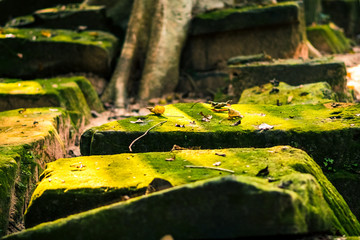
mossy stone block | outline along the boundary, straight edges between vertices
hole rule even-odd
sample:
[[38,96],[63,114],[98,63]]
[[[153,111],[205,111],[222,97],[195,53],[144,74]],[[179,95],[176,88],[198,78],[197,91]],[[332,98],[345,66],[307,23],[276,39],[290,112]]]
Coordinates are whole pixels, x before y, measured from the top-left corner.
[[[228,119],[228,111],[214,112],[210,104],[196,103],[181,104],[165,105],[165,114],[158,116],[152,114],[142,117],[142,123],[131,123],[137,121],[135,117],[123,120],[115,121],[96,127],[91,128],[84,132],[81,138],[80,148],[83,155],[95,155],[125,153],[130,151],[129,147],[134,140],[143,134],[151,127],[164,121],[166,122],[153,128],[143,137],[132,144],[132,152],[170,151],[175,144],[184,147],[196,147],[215,149],[230,147],[262,147],[278,145],[290,145],[304,149],[320,164],[327,158],[335,159],[334,167],[341,167],[345,164],[356,163],[360,160],[360,144],[358,140],[360,132],[360,104],[349,104],[331,103],[324,105],[287,105],[277,106],[271,105],[235,104],[230,107],[244,116],[239,124],[238,119]],[[206,120],[201,114],[205,116],[212,115],[211,119]]]
[[324,14],[327,14],[333,22],[344,30],[347,36],[354,37],[360,33],[360,26],[359,28],[360,20],[359,12],[360,10],[360,5],[359,1],[355,0],[339,0],[335,1],[331,0],[322,0],[322,7]]
[[15,18],[8,22],[5,26],[7,27],[20,28],[24,27],[29,28],[56,29],[65,29],[82,31],[87,30],[92,30],[111,31],[111,21],[106,16],[105,6],[90,6],[83,4],[69,4],[67,5],[59,5],[55,7],[43,9],[35,11],[32,15],[22,16]]
[[[74,239],[78,238],[95,239],[113,239],[120,235],[122,239],[159,239],[168,234],[177,239],[229,239],[241,237],[250,237],[309,234],[336,230],[335,223],[342,227],[331,210],[322,193],[322,187],[311,174],[295,173],[285,176],[277,183],[255,177],[243,176],[230,176],[210,179],[177,187],[143,197],[130,200],[124,203],[117,203],[40,225],[17,234],[9,236],[3,239]],[[351,227],[352,233],[358,233],[358,221],[353,217]],[[279,184],[291,183],[285,187],[279,188]],[[345,216],[343,220],[349,220]]]
[[274,58],[292,58],[298,54],[298,49],[302,47],[303,43],[306,39],[304,19],[302,17],[301,9],[297,3],[290,2],[273,5],[252,7],[233,9],[225,9],[211,12],[199,15],[192,21],[190,33],[182,55],[182,68],[187,70],[187,72],[208,72],[217,69],[225,69],[227,60],[235,56],[259,54],[264,51]]
[[80,0],[27,0],[2,0],[0,3],[0,25],[4,25],[10,19],[14,17],[30,14],[36,10],[48,7],[51,7],[62,4],[76,3],[80,3],[84,1]]
[[337,100],[337,96],[333,91],[328,83],[324,82],[315,83],[307,84],[296,86],[291,86],[281,81],[277,87],[270,83],[263,85],[244,90],[241,95],[239,102],[239,104],[262,104],[279,105],[288,104],[292,105],[297,104],[319,104],[323,103],[334,102]]
[[283,3],[281,4],[263,6],[253,6],[241,8],[229,8],[212,11],[198,15],[192,20],[189,35],[198,35],[223,32],[236,30],[247,29],[284,24],[299,23],[299,6],[295,3]]
[[8,226],[10,214],[11,199],[12,193],[13,195],[15,185],[14,185],[16,178],[18,170],[18,166],[15,159],[19,156],[15,153],[11,154],[5,154],[3,150],[0,147],[0,237],[6,234]]
[[329,54],[344,53],[351,51],[351,45],[349,40],[345,37],[344,33],[337,29],[332,28],[330,25],[316,25],[307,27],[307,36],[312,45],[321,52]]
[[110,75],[112,62],[118,50],[118,41],[116,37],[111,34],[99,31],[87,31],[79,32],[67,30],[41,29],[27,29],[3,28],[0,32],[0,76],[3,77],[15,78],[32,79],[40,77],[49,77],[62,74],[81,72],[90,72],[105,77]]
[[290,59],[261,62],[257,62],[246,64],[230,65],[229,68],[231,82],[234,88],[234,94],[239,97],[245,89],[269,83],[269,81],[275,79],[293,86],[310,83],[323,82],[329,83],[332,89],[340,96],[344,94],[346,87],[346,68],[343,62],[329,58],[316,58],[318,59],[302,60]]
[[63,107],[70,111],[76,111],[82,114],[86,119],[90,119],[90,109],[92,109],[100,112],[104,110],[101,102],[91,84],[85,77],[72,77],[70,78],[39,79],[30,81],[23,81],[16,79],[6,79],[0,80],[0,110],[2,111],[19,108],[50,107]]
[[[20,109],[0,112],[0,198],[0,235],[4,235],[7,230],[9,219],[11,219],[13,225],[17,226],[22,221],[23,215],[23,211],[28,204],[33,190],[40,174],[45,167],[46,163],[65,156],[65,147],[67,143],[72,144],[75,140],[77,130],[83,123],[79,122],[75,123],[72,122],[69,114],[58,108],[35,108],[33,109]],[[79,116],[77,119],[82,120]]]
[[[26,226],[31,227],[42,222],[50,221],[99,206],[122,200],[125,195],[132,197],[143,195],[148,186],[155,177],[169,181],[174,186],[179,186],[190,183],[222,176],[230,175],[232,173],[206,168],[188,168],[187,166],[194,166],[213,167],[215,163],[220,163],[220,168],[234,171],[234,175],[241,175],[252,179],[252,182],[263,182],[269,187],[276,188],[290,182],[290,188],[304,198],[305,208],[307,213],[319,211],[324,214],[323,218],[314,217],[314,222],[332,226],[326,230],[338,230],[345,234],[357,234],[360,226],[340,195],[323,174],[319,166],[303,151],[287,146],[277,146],[272,148],[258,149],[254,148],[210,150],[185,150],[162,153],[145,153],[82,157],[67,159],[60,159],[49,164],[43,174],[42,179],[35,191],[25,217]],[[297,226],[295,232],[287,232],[287,234],[295,234],[298,230],[312,233],[312,228],[316,226]],[[249,213],[252,223],[259,227],[261,220],[257,214]],[[317,202],[313,205],[308,197],[322,198],[322,193],[325,199],[322,204]],[[222,196],[226,193],[215,194],[208,201],[215,201],[220,205],[224,202],[215,196]],[[268,175],[258,176],[259,172],[268,166]],[[253,204],[245,202],[240,204],[249,209]],[[159,211],[167,211],[159,202],[158,207]],[[236,204],[241,200],[234,197],[232,202]],[[327,205],[331,208],[333,212],[327,212]],[[188,207],[197,209],[191,202]],[[303,219],[307,218],[306,214],[298,217]],[[197,190],[185,197],[193,196]],[[137,217],[135,213],[129,220]],[[212,216],[211,212],[203,213]],[[284,231],[276,234],[286,234]],[[303,224],[307,225],[308,218]],[[269,231],[278,231],[273,228]],[[270,204],[266,208],[272,208]],[[222,214],[220,219],[224,219]],[[276,224],[281,225],[278,221]],[[151,211],[150,207],[147,211]]]

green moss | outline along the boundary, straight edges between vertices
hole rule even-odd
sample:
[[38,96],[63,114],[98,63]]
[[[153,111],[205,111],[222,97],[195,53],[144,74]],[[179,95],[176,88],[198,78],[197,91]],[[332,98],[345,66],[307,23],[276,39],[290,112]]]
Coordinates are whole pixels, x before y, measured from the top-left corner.
[[350,51],[351,47],[350,42],[343,33],[330,27],[329,25],[318,25],[314,26],[307,27],[307,35],[309,40],[315,48],[321,51],[331,53],[342,53]]
[[89,31],[79,32],[67,30],[51,29],[26,29],[4,28],[0,33],[0,72],[3,77],[27,79],[32,79],[42,77],[50,77],[64,74],[80,72],[90,72],[105,77],[109,76],[112,62],[118,50],[118,42],[116,37],[108,33],[99,31]]
[[291,86],[285,83],[280,82],[279,86],[275,88],[280,92],[272,92],[274,86],[270,83],[263,85],[244,90],[239,101],[240,104],[269,104],[273,105],[292,104],[290,105],[299,104],[315,104],[331,102],[335,102],[337,98],[336,94],[332,90],[329,84],[325,82],[316,83],[310,84],[306,84],[298,86]]
[[264,11],[269,10],[283,6],[293,6],[297,7],[299,6],[295,3],[278,3],[280,4],[263,6],[257,5],[253,6],[249,6],[241,8],[227,8],[219,10],[209,12],[197,15],[196,18],[203,19],[208,19],[217,20],[225,18],[232,14],[236,13],[251,12],[257,13],[258,12],[260,13]]
[[103,111],[103,106],[97,94],[88,80],[83,77],[73,77],[69,78],[38,79],[31,81],[22,81],[15,79],[3,79],[0,85],[0,102],[2,99],[2,110],[7,110],[11,108],[26,107],[44,107],[46,106],[63,107],[70,111],[76,111],[80,113],[88,119],[90,118],[90,108],[99,112]]
[[18,166],[16,161],[19,157],[18,153],[10,151],[6,149],[0,147],[0,237],[6,234],[7,229],[8,225],[9,216],[9,212],[11,201],[11,196],[14,190],[14,187],[16,176]]
[[89,31],[77,32],[68,30],[56,29],[29,29],[7,28],[3,28],[0,33],[0,39],[13,38],[21,39],[29,41],[38,42],[58,42],[73,43],[91,45],[98,46],[102,48],[107,50],[108,52],[112,53],[114,49],[113,45],[117,43],[117,38],[111,34],[99,31]]
[[70,130],[76,131],[77,128],[83,124],[72,125],[68,113],[58,108],[31,108],[29,109],[19,109],[0,112],[0,181],[0,225],[1,235],[5,234],[9,219],[9,214],[16,225],[22,221],[24,209],[28,204],[33,190],[40,174],[43,170],[46,162],[54,161],[56,158],[63,157],[65,153],[64,141],[75,141],[68,136]]
[[[230,173],[208,169],[187,168],[186,165],[213,167],[214,163],[221,162],[221,168],[233,170],[235,175],[250,176],[254,178],[251,182],[258,181],[263,185],[267,180],[259,176],[257,180],[255,177],[260,170],[267,166],[270,172],[268,176],[275,181],[265,184],[269,187],[277,187],[281,182],[285,182],[291,179],[296,187],[297,181],[303,181],[303,177],[294,177],[295,172],[310,173],[319,182],[326,201],[337,216],[332,220],[334,228],[345,234],[358,234],[360,230],[358,223],[342,198],[322,173],[318,165],[304,152],[287,146],[279,146],[271,148],[263,149],[250,148],[242,149],[196,150],[177,151],[164,153],[146,153],[83,157],[67,159],[60,159],[48,165],[34,194],[26,215],[26,225],[32,226],[44,221],[52,220],[112,202],[121,200],[123,195],[136,196],[144,193],[146,188],[154,178],[161,178],[170,181],[173,186],[177,186],[225,175],[229,175]],[[308,198],[307,194],[314,194],[312,190],[294,187],[294,191],[301,195],[304,199]],[[320,207],[317,203],[308,203],[313,209]],[[225,154],[225,158],[216,154]],[[166,161],[172,157],[173,161]]]
[[257,62],[246,64],[231,65],[229,66],[231,82],[234,88],[234,95],[240,97],[242,92],[246,89],[269,83],[270,80],[275,79],[280,82],[284,82],[290,85],[295,86],[311,83],[325,82],[329,83],[333,91],[339,96],[343,95],[346,91],[346,69],[345,64],[341,61],[334,60],[332,57],[324,57],[322,58],[318,58],[306,60],[296,59],[284,59],[264,62]]
[[[167,121],[163,125],[155,127],[145,136],[133,144],[132,150],[136,152],[163,151],[169,151],[175,144],[185,147],[218,148],[235,147],[262,147],[286,144],[304,149],[321,165],[325,158],[335,159],[334,168],[341,168],[344,163],[356,163],[360,158],[358,138],[360,124],[358,114],[360,110],[360,105],[353,105],[349,104],[332,108],[331,104],[325,105],[285,105],[281,106],[267,105],[235,104],[230,107],[240,112],[244,117],[239,126],[232,126],[239,119],[229,120],[227,112],[214,113],[211,109],[210,104],[190,103],[165,106],[165,115],[161,116],[150,115],[143,117],[144,123],[138,124],[130,123],[138,118],[132,118],[111,122],[98,127],[94,127],[83,133],[80,147],[83,155],[111,154],[129,152],[129,146],[133,140],[140,136],[151,127],[163,121]],[[259,126],[264,123],[274,126],[271,130],[259,131]],[[210,122],[203,122],[200,112],[206,115],[212,115]],[[182,124],[186,127],[176,127]]]

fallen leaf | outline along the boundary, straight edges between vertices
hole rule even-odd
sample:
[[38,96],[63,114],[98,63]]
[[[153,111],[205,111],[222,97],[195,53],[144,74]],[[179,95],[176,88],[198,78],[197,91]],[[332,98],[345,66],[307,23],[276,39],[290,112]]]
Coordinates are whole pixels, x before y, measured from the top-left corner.
[[263,123],[257,127],[259,128],[257,129],[262,130],[269,130],[274,128],[275,127],[265,123]]
[[221,162],[216,162],[212,165],[215,166],[220,166],[221,164]]
[[287,103],[290,104],[292,102],[293,98],[293,96],[291,94],[289,97],[288,95]]
[[144,122],[144,121],[140,119],[135,120],[137,121],[130,121],[130,123],[135,124],[145,123]]
[[238,111],[232,109],[228,109],[228,119],[230,119],[243,118],[243,114],[242,116],[241,113]]
[[212,105],[211,106],[217,109],[219,109],[226,106],[230,106],[230,104],[232,101],[233,100],[229,100],[225,102],[216,102],[210,101],[208,102]]
[[50,31],[42,30],[41,33],[41,35],[45,37],[50,38],[52,35]]
[[274,78],[275,79],[270,80],[270,83],[275,87],[279,86],[279,81],[278,80]]
[[156,115],[160,115],[164,113],[165,111],[165,107],[163,106],[157,105],[154,107],[148,107],[147,109],[149,110]]
[[164,160],[166,161],[174,161],[175,159],[175,157],[171,157],[173,158],[168,158]]
[[17,37],[13,34],[7,34],[6,33],[5,38],[14,38]]
[[212,120],[212,115],[206,115],[201,112],[199,114],[204,117],[202,119],[201,121],[206,122],[210,122],[211,118]]

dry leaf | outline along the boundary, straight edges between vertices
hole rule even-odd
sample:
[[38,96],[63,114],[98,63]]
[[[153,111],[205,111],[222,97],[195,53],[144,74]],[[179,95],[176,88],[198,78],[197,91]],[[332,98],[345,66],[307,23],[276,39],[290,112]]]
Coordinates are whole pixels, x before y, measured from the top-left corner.
[[289,97],[288,95],[287,103],[290,104],[292,102],[293,98],[293,96],[291,94]]
[[140,119],[135,120],[137,121],[130,121],[130,123],[135,124],[145,123],[144,122],[144,121]]
[[206,122],[210,122],[211,118],[212,120],[212,115],[206,115],[201,112],[199,114],[204,117],[202,119],[201,121]]
[[50,31],[42,30],[41,33],[42,36],[45,37],[50,38],[52,35]]
[[163,106],[157,105],[154,107],[150,107],[146,108],[148,109],[153,113],[156,115],[160,115],[164,113],[165,111],[165,107]]
[[241,113],[238,111],[232,109],[228,109],[228,119],[230,119],[243,118],[243,114],[242,116]]
[[274,126],[264,123],[263,123],[257,127],[259,128],[257,129],[262,130],[269,130],[274,128]]

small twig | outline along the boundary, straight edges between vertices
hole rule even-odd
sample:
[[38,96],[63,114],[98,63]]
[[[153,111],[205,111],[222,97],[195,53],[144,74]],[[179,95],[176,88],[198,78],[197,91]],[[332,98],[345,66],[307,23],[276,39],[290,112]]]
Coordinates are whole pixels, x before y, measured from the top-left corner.
[[165,123],[166,122],[168,121],[163,121],[149,128],[145,133],[134,140],[133,140],[129,146],[130,153],[131,151],[132,153],[132,148],[131,148],[134,143],[138,140],[143,137],[152,129],[156,127]]
[[184,166],[187,168],[196,168],[207,169],[221,171],[232,173],[236,173],[232,170],[230,170],[222,168],[210,167],[202,166],[186,165]]
[[200,101],[198,101],[194,103],[190,108],[191,109],[197,104],[202,102]]

